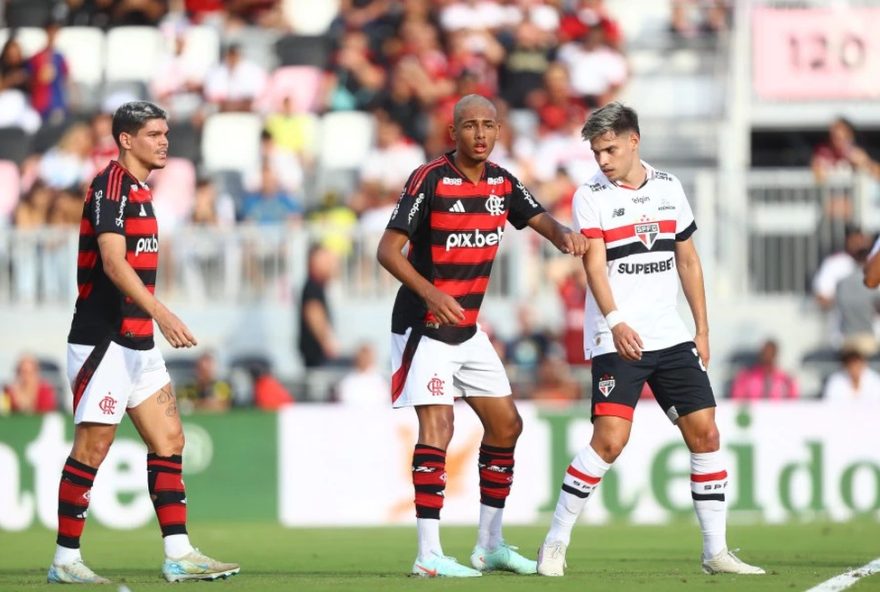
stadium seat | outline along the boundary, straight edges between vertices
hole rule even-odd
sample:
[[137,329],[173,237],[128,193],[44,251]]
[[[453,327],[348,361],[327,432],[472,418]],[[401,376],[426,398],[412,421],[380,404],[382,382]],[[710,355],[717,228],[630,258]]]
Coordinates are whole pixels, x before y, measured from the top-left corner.
[[30,151],[31,139],[24,130],[18,127],[9,127],[5,128],[0,128],[0,160],[7,160],[20,165],[29,154]]
[[302,35],[324,35],[329,29],[331,24],[338,14],[339,10],[339,0],[324,0],[318,3],[311,0],[283,0],[282,11],[285,19],[293,32]]
[[169,157],[164,168],[153,173],[149,181],[154,185],[153,196],[156,214],[160,227],[164,230],[173,230],[187,221],[193,208],[195,200],[196,170],[192,161],[181,158]]
[[255,63],[268,71],[274,70],[278,65],[278,61],[274,47],[281,34],[269,29],[253,26],[248,26],[237,30],[223,39],[225,43],[238,43],[241,47],[243,57]]
[[200,159],[200,141],[199,132],[192,123],[184,121],[171,121],[169,137],[169,157],[173,157],[186,159],[194,163],[198,163]]
[[56,44],[59,51],[65,58],[68,64],[71,80],[92,88],[98,87],[102,81],[105,49],[105,35],[100,29],[93,27],[63,27],[58,34]]
[[[219,62],[221,51],[221,44],[219,34],[215,28],[208,26],[192,26],[185,30],[185,45],[182,57],[188,66],[199,72],[206,73]],[[171,52],[173,48],[169,46],[167,51]]]
[[56,3],[55,0],[7,0],[5,10],[5,24],[10,27],[16,28],[25,27],[41,27],[48,21],[52,14],[53,9]]
[[15,162],[7,160],[0,160],[0,228],[6,226],[19,200],[21,189],[21,182],[19,169]]
[[348,112],[333,112],[326,114],[322,117],[319,134],[319,157],[320,165],[324,170],[358,168],[370,150],[373,144],[375,122],[372,115],[364,112],[352,111]]
[[127,81],[132,80],[148,83],[154,76],[163,54],[166,50],[165,40],[156,28],[141,26],[125,26],[109,29],[106,40],[106,81],[112,81],[123,80]]
[[259,148],[262,123],[259,116],[249,113],[221,113],[210,116],[205,122],[201,141],[203,164],[208,173],[224,170],[234,170],[246,177],[248,173],[253,173],[259,170]]
[[263,96],[258,100],[258,109],[263,112],[270,113],[281,112],[284,99],[290,98],[297,113],[313,112],[320,91],[322,76],[322,70],[313,66],[287,66],[280,68],[273,72]]
[[[29,58],[41,50],[46,47],[46,33],[42,28],[34,27],[24,27],[17,30],[15,34],[16,39],[21,47],[23,56]],[[0,47],[5,44],[12,29],[0,29]]]
[[196,371],[196,358],[192,357],[181,357],[171,356],[165,359],[165,365],[172,380],[172,384],[177,385],[189,384],[194,382]]
[[302,65],[315,66],[323,69],[328,65],[330,56],[330,42],[328,38],[323,36],[286,35],[277,41],[275,48],[281,66],[289,66]]

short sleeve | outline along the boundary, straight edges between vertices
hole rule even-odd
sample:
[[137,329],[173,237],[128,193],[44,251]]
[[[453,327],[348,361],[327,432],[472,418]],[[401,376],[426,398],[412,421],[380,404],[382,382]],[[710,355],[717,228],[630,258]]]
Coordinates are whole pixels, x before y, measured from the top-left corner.
[[598,205],[594,196],[594,192],[589,186],[585,185],[578,188],[573,197],[572,208],[573,223],[576,230],[588,238],[603,238],[604,234],[601,225],[601,220]]
[[424,167],[419,167],[410,176],[400,196],[397,204],[391,215],[387,228],[401,231],[411,238],[428,218],[429,206],[432,197],[425,179],[430,175],[425,173]]
[[522,229],[527,225],[529,220],[535,216],[544,212],[545,210],[541,204],[536,200],[522,182],[511,175],[508,178],[512,186],[510,202],[508,214],[508,220],[516,229]]
[[91,195],[89,202],[89,215],[96,234],[108,232],[124,234],[125,222],[125,208],[127,201],[127,192],[123,178],[112,172],[108,175],[103,175],[97,178],[90,189]]
[[680,206],[677,210],[678,213],[676,221],[676,235],[675,239],[680,242],[688,240],[697,229],[694,216],[688,200],[679,180],[675,179],[676,188],[680,196]]

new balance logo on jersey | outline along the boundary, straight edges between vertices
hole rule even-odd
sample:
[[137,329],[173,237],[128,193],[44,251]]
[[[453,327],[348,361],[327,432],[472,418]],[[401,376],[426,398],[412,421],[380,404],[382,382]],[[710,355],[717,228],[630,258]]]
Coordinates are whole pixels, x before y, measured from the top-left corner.
[[617,269],[618,273],[625,274],[649,274],[669,271],[673,269],[673,258],[671,257],[664,261],[648,263],[619,263]]
[[136,246],[135,255],[137,256],[143,253],[158,253],[158,241],[155,235],[148,238],[139,238]]
[[617,209],[614,209],[612,213],[612,218],[619,217],[621,217],[625,215],[625,208],[621,208]]
[[652,248],[656,239],[660,232],[659,223],[655,222],[648,223],[636,224],[634,230],[637,237],[648,249]]
[[499,226],[495,231],[486,233],[482,232],[478,229],[472,232],[451,233],[447,238],[446,243],[446,251],[455,248],[478,248],[495,246],[500,243],[503,233],[503,228]]
[[459,200],[449,208],[450,213],[451,212],[460,213],[464,213],[465,209],[463,203]]

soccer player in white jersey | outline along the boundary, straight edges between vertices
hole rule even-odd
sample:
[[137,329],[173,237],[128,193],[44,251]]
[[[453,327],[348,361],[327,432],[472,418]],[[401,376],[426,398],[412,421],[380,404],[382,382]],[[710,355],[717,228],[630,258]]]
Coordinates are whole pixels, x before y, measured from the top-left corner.
[[[588,499],[629,440],[634,410],[646,380],[660,405],[680,431],[691,454],[691,494],[703,536],[702,569],[707,573],[763,574],[765,570],[742,562],[727,549],[725,492],[728,479],[715,420],[715,399],[705,370],[709,360],[709,332],[701,265],[691,237],[697,226],[679,181],[671,175],[654,169],[639,158],[640,135],[636,111],[615,102],[594,112],[582,129],[582,138],[590,143],[600,168],[590,182],[578,189],[572,201],[576,228],[591,241],[583,260],[590,288],[586,300],[585,331],[585,356],[592,359],[592,437],[588,446],[579,451],[566,471],[552,524],[538,555],[538,574],[562,577],[572,529]],[[675,310],[679,280],[695,321],[696,335],[692,336]]]

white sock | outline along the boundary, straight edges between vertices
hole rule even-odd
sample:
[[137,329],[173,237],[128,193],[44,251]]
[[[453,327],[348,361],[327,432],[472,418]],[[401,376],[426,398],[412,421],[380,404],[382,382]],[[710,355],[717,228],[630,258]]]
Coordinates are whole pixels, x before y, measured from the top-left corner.
[[165,553],[166,557],[172,559],[178,559],[188,554],[193,551],[193,547],[191,544],[187,534],[176,534],[172,535],[169,535],[163,538]]
[[79,548],[74,549],[72,548],[56,545],[56,552],[53,560],[53,564],[58,565],[66,565],[82,559],[81,552]]
[[606,462],[588,445],[576,455],[569,466],[564,477],[561,491],[556,507],[550,529],[544,542],[558,541],[568,545],[570,541],[571,532],[590,495],[597,486],[606,472],[610,469],[611,465]]
[[491,552],[497,549],[501,544],[503,540],[502,531],[502,526],[503,508],[499,508],[482,504],[480,504],[480,512],[477,545],[483,549]]
[[728,477],[720,451],[705,453],[691,453],[691,488],[693,501],[698,520],[700,524],[703,538],[703,558],[707,559],[716,555],[726,547],[726,493]]
[[440,523],[440,519],[417,518],[418,544],[418,556],[419,560],[425,560],[435,553],[442,556],[443,552],[441,547],[439,529]]

